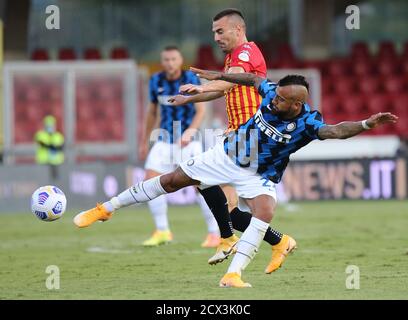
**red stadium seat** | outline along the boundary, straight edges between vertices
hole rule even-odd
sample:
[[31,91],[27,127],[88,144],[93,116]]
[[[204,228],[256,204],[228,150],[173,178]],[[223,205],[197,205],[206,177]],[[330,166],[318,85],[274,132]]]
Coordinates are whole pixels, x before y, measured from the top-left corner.
[[379,77],[363,77],[358,81],[359,85],[359,88],[361,93],[365,95],[369,95],[381,92],[383,91],[381,80]]
[[384,79],[383,84],[386,93],[391,94],[396,94],[403,93],[406,88],[405,77],[392,76]]
[[122,121],[124,114],[124,106],[122,101],[118,100],[114,100],[110,102],[109,108],[106,108],[104,111],[105,115],[107,119],[117,119],[121,121]]
[[207,69],[220,69],[220,67],[219,63],[218,63],[213,51],[213,47],[210,45],[203,45],[198,48],[195,64],[197,66],[200,68]]
[[82,85],[80,85],[77,81],[76,88],[76,92],[75,90],[76,96],[76,98],[77,102],[91,100],[91,93],[88,86]]
[[127,49],[123,47],[116,47],[111,50],[110,57],[112,59],[129,59],[130,57]]
[[404,59],[408,59],[408,41],[404,43],[403,49],[402,56]]
[[365,107],[365,102],[362,96],[356,96],[358,95],[354,96],[351,96],[343,97],[341,103],[341,109],[343,112],[343,114],[347,114],[347,116],[351,116],[356,117],[357,115],[361,115],[365,113],[366,108]]
[[115,95],[115,92],[113,87],[112,84],[106,81],[101,81],[98,85],[98,94],[101,100],[105,101],[114,99]]
[[307,60],[302,62],[301,67],[304,68],[317,69],[319,70],[321,74],[326,73],[327,62],[322,60]]
[[77,140],[82,141],[103,141],[103,137],[104,131],[100,129],[99,124],[94,121],[90,121],[92,122],[84,123],[78,123],[77,126]]
[[361,77],[365,77],[374,73],[374,68],[372,63],[368,60],[356,60],[352,62],[352,67],[354,75]]
[[357,86],[356,79],[353,77],[340,77],[338,78],[334,78],[334,83],[332,83],[332,86],[335,93],[339,95],[347,95],[352,94],[357,92]]
[[300,63],[297,61],[295,60],[286,59],[282,60],[279,60],[275,61],[275,68],[282,69],[296,69],[300,67]]
[[321,106],[321,110],[324,120],[329,123],[335,123],[338,118],[340,112],[339,109],[340,101],[338,96],[336,95],[323,95]]
[[92,105],[83,103],[79,103],[77,106],[77,121],[79,122],[81,122],[86,121],[84,122],[92,121],[93,118]]
[[379,60],[376,66],[378,70],[378,73],[384,76],[388,76],[393,75],[399,73],[400,70],[398,68],[398,61],[389,59],[385,59],[383,60]]
[[391,108],[391,104],[387,95],[383,94],[378,94],[376,95],[372,95],[367,97],[366,100],[367,107],[370,112],[371,113],[386,112],[390,110]]
[[[398,116],[404,115],[408,115],[408,94],[403,93],[405,94],[401,94],[395,95],[397,94],[392,95],[392,100],[390,100],[391,107],[390,105],[390,107],[392,112],[393,112]],[[404,125],[407,125],[408,127],[407,123]]]
[[280,44],[277,49],[277,54],[278,60],[296,60],[296,58],[293,52],[292,47],[287,43],[283,43],[285,44]]
[[353,44],[351,50],[351,56],[353,59],[367,59],[370,57],[370,53],[367,44],[363,42],[357,42]]
[[110,122],[110,133],[107,137],[106,135],[106,139],[111,140],[119,141],[124,139],[124,128],[125,128],[122,122],[117,120]]
[[397,134],[402,137],[408,138],[408,124],[407,126],[408,120],[408,114],[401,114],[403,115],[398,115],[399,118],[397,122],[394,124],[393,125]]
[[343,59],[334,59],[330,61],[329,61],[327,65],[327,71],[328,75],[335,77],[346,75],[350,75],[350,65],[348,61]]
[[333,93],[334,92],[333,87],[334,80],[330,77],[322,77],[321,83],[322,89],[322,95],[329,95]]
[[408,54],[401,62],[400,66],[400,70],[402,74],[407,75],[408,75]]
[[86,48],[84,52],[84,59],[87,60],[98,60],[102,59],[101,54],[99,50],[100,49],[94,48]]
[[391,59],[395,59],[397,56],[395,48],[394,43],[390,41],[384,41],[379,44],[378,54],[377,55],[380,59],[384,58]]
[[61,60],[76,60],[76,54],[73,48],[61,48],[58,53],[58,59]]
[[49,60],[49,56],[47,50],[42,48],[36,48],[31,54],[31,60],[40,61],[44,61]]
[[41,100],[41,93],[39,89],[35,86],[31,85],[26,90],[26,96],[28,101],[31,102],[35,102]]

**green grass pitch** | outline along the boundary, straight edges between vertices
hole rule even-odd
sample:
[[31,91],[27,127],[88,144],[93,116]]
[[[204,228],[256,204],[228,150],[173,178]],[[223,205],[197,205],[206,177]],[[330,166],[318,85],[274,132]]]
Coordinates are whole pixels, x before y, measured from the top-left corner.
[[[270,258],[271,249],[267,243],[262,243],[259,253],[243,274],[243,279],[251,283],[254,288],[238,289],[218,288],[218,282],[228,267],[230,260],[214,266],[207,265],[207,259],[214,253],[213,249],[203,249],[199,246],[206,234],[205,225],[198,207],[170,207],[169,212],[170,221],[175,238],[174,243],[156,248],[144,248],[139,244],[152,233],[153,223],[146,207],[123,209],[109,222],[96,224],[86,229],[76,229],[72,223],[73,212],[67,212],[60,220],[53,222],[41,222],[30,213],[0,215],[0,299],[269,299],[408,299],[408,201],[381,201],[369,202],[331,202],[299,203],[300,211],[290,213],[279,207],[272,224],[275,228],[293,236],[298,241],[298,250],[287,259],[283,267],[270,275],[262,273]],[[346,289],[346,268],[349,264],[358,266],[360,273],[360,290]],[[60,271],[60,290],[48,290],[45,285],[48,275],[45,271],[48,265],[57,265]]]

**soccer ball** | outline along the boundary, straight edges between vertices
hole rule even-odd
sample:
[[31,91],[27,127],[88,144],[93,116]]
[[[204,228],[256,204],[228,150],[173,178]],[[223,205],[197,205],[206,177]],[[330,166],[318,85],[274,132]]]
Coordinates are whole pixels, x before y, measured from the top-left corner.
[[58,187],[52,186],[44,186],[39,188],[32,194],[31,201],[31,210],[34,215],[41,220],[46,221],[53,221],[60,218],[64,213],[66,209],[66,203],[67,201],[65,195]]

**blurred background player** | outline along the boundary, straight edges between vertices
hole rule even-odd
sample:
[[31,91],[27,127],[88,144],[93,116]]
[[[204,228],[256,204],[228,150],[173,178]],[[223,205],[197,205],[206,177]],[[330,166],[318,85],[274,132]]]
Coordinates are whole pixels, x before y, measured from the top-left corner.
[[[264,57],[255,43],[247,41],[245,20],[242,13],[238,9],[230,8],[222,11],[214,16],[212,28],[215,41],[226,55],[224,61],[224,73],[240,73],[249,72],[262,77],[266,77],[267,69]],[[262,99],[255,87],[235,84],[223,81],[213,81],[202,84],[191,84],[183,85],[180,89],[181,93],[192,94],[192,96],[179,95],[170,100],[176,105],[194,102],[207,101],[225,96],[228,125],[227,132],[235,130],[250,119],[255,113]],[[292,252],[296,247],[296,242],[289,236],[269,228],[263,239],[272,246],[272,259],[264,271],[270,274],[281,266],[288,253]],[[221,186],[228,200],[228,210],[231,214],[232,225],[235,229],[244,232],[251,220],[251,213],[243,212],[238,209],[237,194],[232,186]],[[222,238],[228,238],[230,234],[228,226],[219,215],[217,211],[212,210],[219,224]],[[232,239],[219,247],[219,251],[227,251],[235,244],[236,238]],[[215,187],[200,191],[207,201]],[[217,263],[222,261],[221,255]],[[290,251],[286,250],[289,245]]]
[[64,137],[61,133],[56,130],[56,121],[55,117],[51,115],[47,115],[43,120],[43,129],[36,132],[34,139],[37,146],[36,151],[36,163],[42,165],[47,165],[49,166],[52,179],[54,180],[58,179],[58,166],[64,163],[64,153],[63,149],[64,145]]
[[[145,179],[149,179],[164,173],[172,171],[180,162],[202,152],[202,146],[201,141],[194,141],[194,136],[200,126],[204,116],[205,108],[203,103],[188,103],[176,108],[168,103],[169,97],[178,93],[180,86],[189,83],[199,84],[200,80],[193,72],[182,70],[183,60],[182,54],[176,46],[168,46],[161,53],[161,63],[163,71],[157,73],[152,76],[149,83],[150,99],[150,104],[147,114],[145,132],[140,146],[139,155],[141,160],[147,159],[145,165],[146,174]],[[147,203],[154,220],[156,229],[151,238],[142,243],[146,246],[155,246],[172,241],[173,236],[170,230],[167,212],[167,201],[166,196],[161,196]],[[201,246],[205,247],[218,247],[220,240],[217,223],[202,196],[198,194],[197,198],[208,229],[208,234]],[[149,142],[153,139],[152,134],[156,124],[160,118],[160,134],[149,153]]]

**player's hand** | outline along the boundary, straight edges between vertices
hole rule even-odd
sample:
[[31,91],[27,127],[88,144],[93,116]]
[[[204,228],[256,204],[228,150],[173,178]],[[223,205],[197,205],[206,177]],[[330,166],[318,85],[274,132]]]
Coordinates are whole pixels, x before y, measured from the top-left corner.
[[368,118],[366,123],[370,128],[374,128],[380,125],[386,124],[389,123],[396,123],[398,119],[399,118],[395,115],[389,112],[385,112],[387,113],[378,113],[373,115]]
[[213,71],[200,69],[192,67],[190,67],[190,70],[195,73],[195,74],[201,78],[203,78],[209,80],[219,80],[221,77],[222,73],[217,71]]
[[188,145],[192,140],[197,130],[193,129],[188,129],[186,130],[185,130],[179,142],[181,147],[182,148]]
[[146,159],[149,149],[149,147],[147,143],[141,143],[141,145],[139,147],[139,158],[142,162],[143,161]]
[[181,95],[177,95],[168,99],[168,102],[173,106],[177,106],[184,105],[188,103],[188,97],[186,96]]
[[179,91],[180,93],[185,94],[199,94],[204,92],[204,91],[201,85],[187,84],[180,86]]

